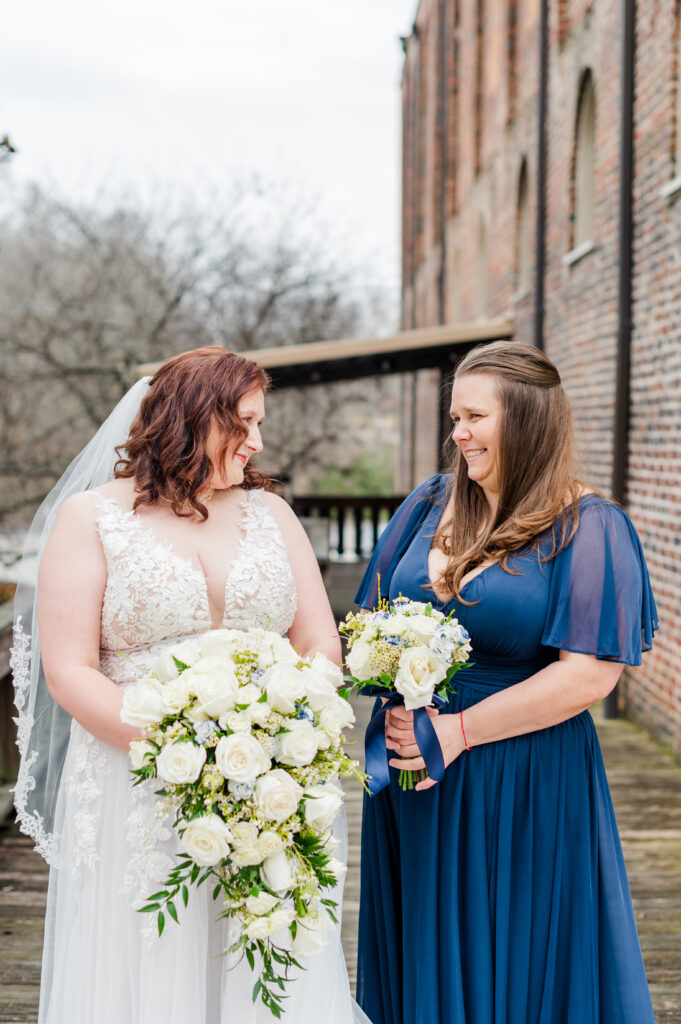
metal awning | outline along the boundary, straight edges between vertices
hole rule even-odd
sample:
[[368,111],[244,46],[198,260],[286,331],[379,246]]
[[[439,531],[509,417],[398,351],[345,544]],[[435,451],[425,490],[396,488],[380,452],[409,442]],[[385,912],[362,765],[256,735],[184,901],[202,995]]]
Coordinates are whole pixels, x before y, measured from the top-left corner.
[[[386,337],[335,340],[272,348],[251,350],[244,354],[267,370],[276,388],[308,386],[351,380],[363,377],[408,372],[423,369],[439,369],[444,372],[452,368],[454,363],[476,344],[510,338],[514,335],[511,321],[500,318],[408,330]],[[154,373],[162,363],[149,363],[138,367],[139,376]]]

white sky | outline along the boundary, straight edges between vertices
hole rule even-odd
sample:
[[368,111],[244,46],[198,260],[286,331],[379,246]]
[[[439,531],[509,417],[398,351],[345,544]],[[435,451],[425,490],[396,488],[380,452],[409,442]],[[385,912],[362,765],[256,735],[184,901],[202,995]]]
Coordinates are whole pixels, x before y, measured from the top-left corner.
[[115,0],[38,0],[32,3],[10,3],[4,13],[0,44],[0,136],[7,132],[18,151],[9,172],[12,185],[34,180],[73,197],[89,197],[104,187],[112,193],[130,188],[148,194],[159,188],[214,185],[255,172],[319,198],[324,220],[337,222],[357,243],[356,257],[372,256],[377,276],[394,283],[397,278],[399,225],[400,35],[408,33],[418,0],[184,0]]

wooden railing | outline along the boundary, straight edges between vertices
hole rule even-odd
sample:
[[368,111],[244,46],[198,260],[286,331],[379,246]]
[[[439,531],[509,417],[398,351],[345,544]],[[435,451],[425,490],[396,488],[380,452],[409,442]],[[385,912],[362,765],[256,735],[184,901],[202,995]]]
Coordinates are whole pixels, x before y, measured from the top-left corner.
[[294,510],[305,526],[320,561],[330,560],[348,561],[366,559],[370,556],[384,527],[404,497],[399,496],[358,496],[336,495],[323,496],[301,495],[293,498],[291,503]]

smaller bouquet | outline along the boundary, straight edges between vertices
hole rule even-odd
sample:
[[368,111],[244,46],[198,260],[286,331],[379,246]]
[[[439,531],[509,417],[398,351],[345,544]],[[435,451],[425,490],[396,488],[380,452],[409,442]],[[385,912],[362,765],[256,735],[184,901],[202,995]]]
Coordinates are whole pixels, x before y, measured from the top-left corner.
[[318,953],[327,941],[336,906],[331,894],[346,868],[333,854],[337,843],[331,827],[344,802],[338,782],[344,775],[365,778],[343,748],[343,731],[355,721],[351,706],[337,690],[343,681],[340,669],[319,653],[308,659],[300,656],[285,637],[256,628],[245,631],[226,629],[210,631],[168,648],[142,678],[124,693],[121,719],[139,728],[143,737],[131,744],[130,754],[135,784],[147,784],[155,794],[159,816],[172,815],[181,853],[161,888],[138,909],[156,914],[160,934],[168,917],[179,923],[179,910],[188,903],[190,888],[208,882],[221,908],[220,917],[234,919],[241,934],[226,952],[244,954],[252,971],[261,968],[252,993],[278,1018],[289,967],[300,967],[298,960]]
[[339,627],[349,646],[346,665],[350,672],[348,693],[354,689],[365,695],[386,697],[386,701],[373,717],[366,732],[366,769],[370,776],[369,789],[374,795],[389,783],[388,758],[385,742],[385,715],[389,707],[401,704],[414,712],[414,730],[417,743],[427,767],[419,772],[400,771],[400,783],[403,789],[413,789],[414,783],[428,776],[440,782],[445,771],[440,745],[426,710],[428,706],[444,709],[449,694],[453,692],[452,680],[457,671],[465,667],[471,648],[469,634],[452,615],[447,616],[430,605],[400,596],[391,603],[379,598],[378,607],[370,614],[349,613]]

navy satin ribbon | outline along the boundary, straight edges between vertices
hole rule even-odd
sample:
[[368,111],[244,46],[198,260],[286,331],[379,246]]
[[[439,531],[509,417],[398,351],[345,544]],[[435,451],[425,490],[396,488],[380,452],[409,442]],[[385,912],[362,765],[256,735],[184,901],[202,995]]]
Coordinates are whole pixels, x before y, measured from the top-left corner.
[[[392,692],[382,707],[378,709],[370,721],[365,736],[365,768],[369,776],[368,785],[371,794],[375,795],[387,786],[390,780],[388,759],[389,755],[385,739],[385,717],[389,708],[404,704],[403,695]],[[430,778],[437,782],[441,781],[444,775],[445,769],[441,746],[425,707],[414,709],[414,727],[415,739],[425,763],[426,769]],[[385,689],[367,687],[362,689],[361,693],[373,696],[385,696]],[[447,708],[447,702],[435,694],[430,705],[440,710]],[[399,756],[394,752],[390,752],[390,756]]]

